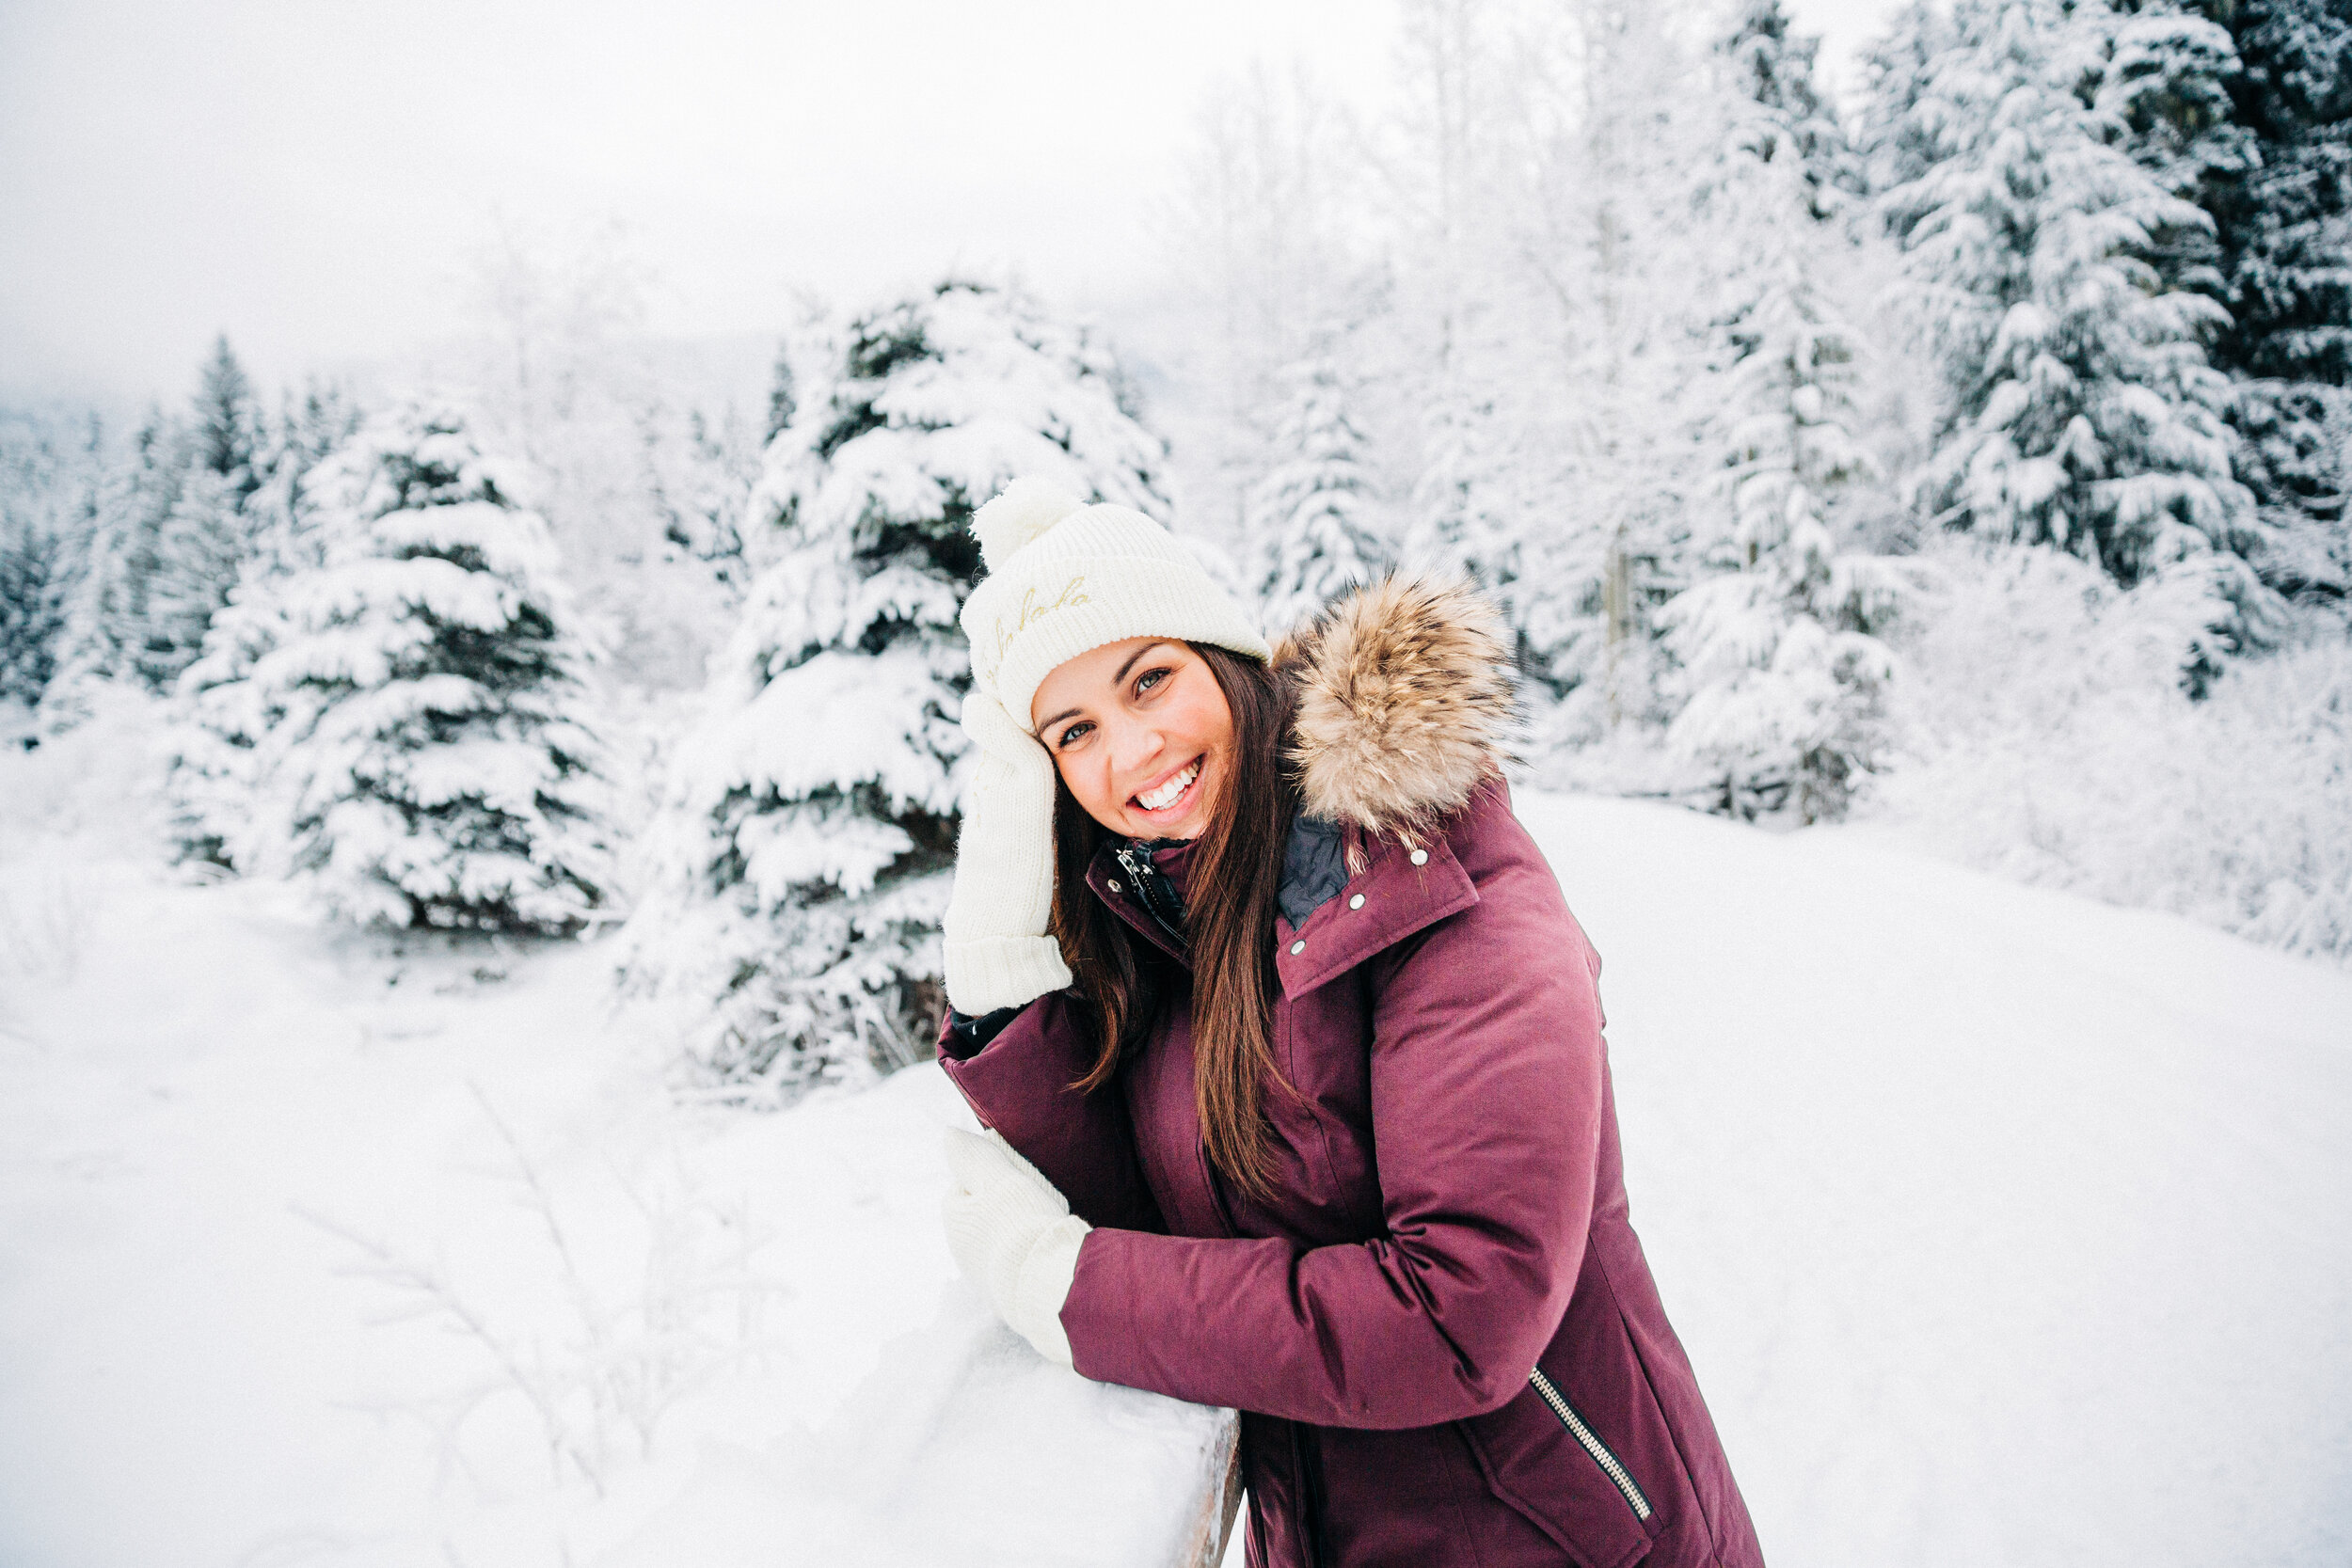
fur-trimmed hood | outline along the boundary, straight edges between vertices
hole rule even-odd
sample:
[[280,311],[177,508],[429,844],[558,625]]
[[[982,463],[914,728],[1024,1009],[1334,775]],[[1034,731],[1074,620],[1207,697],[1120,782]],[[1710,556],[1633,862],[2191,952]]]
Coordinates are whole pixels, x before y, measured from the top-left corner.
[[1467,583],[1395,575],[1347,593],[1275,644],[1273,668],[1295,685],[1296,706],[1286,759],[1299,782],[1303,808],[1311,815],[1412,844],[1427,838],[1510,760],[1517,716],[1507,644],[1496,610]]

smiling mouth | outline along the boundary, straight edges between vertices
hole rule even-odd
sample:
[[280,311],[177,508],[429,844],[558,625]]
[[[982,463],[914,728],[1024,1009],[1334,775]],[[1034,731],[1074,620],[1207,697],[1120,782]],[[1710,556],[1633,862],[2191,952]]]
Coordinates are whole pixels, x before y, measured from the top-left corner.
[[1133,796],[1134,802],[1147,812],[1156,813],[1168,810],[1186,799],[1192,790],[1201,771],[1204,759],[1197,757],[1153,790]]

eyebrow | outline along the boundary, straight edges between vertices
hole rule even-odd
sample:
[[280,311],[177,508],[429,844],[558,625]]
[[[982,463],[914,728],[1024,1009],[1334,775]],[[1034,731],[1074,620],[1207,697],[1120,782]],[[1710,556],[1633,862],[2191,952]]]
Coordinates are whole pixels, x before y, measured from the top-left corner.
[[[1153,641],[1136,651],[1117,671],[1108,685],[1114,689],[1123,686],[1128,673],[1144,656],[1166,644],[1165,640]],[[1077,716],[1082,709],[1074,707],[1066,710],[1044,721],[1037,727],[1041,736],[1047,730],[1068,719]]]
[[1163,641],[1154,641],[1139,649],[1123,663],[1108,684],[1114,689],[1123,686],[1130,670],[1148,654],[1164,645]]

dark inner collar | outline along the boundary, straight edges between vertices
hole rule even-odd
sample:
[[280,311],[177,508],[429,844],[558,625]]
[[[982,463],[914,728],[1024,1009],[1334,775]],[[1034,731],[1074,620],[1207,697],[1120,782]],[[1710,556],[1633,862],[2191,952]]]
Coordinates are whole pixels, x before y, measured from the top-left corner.
[[1168,879],[1181,900],[1188,894],[1187,882],[1195,840],[1182,839],[1133,840],[1136,847],[1149,853],[1152,867]]

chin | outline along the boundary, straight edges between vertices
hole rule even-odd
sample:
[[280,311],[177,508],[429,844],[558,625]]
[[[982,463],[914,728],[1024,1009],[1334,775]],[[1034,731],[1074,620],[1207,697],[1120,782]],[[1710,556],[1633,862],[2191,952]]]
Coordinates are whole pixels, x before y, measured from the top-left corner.
[[1212,821],[1214,807],[1214,795],[1204,797],[1202,802],[1184,821],[1160,830],[1161,836],[1192,839],[1201,836]]

